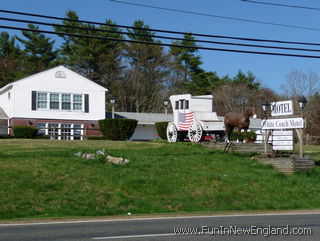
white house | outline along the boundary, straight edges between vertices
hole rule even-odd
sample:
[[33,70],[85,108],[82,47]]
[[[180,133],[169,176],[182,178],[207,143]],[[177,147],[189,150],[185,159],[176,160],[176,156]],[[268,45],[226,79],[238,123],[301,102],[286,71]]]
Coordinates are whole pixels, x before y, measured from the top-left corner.
[[[84,135],[97,135],[102,134],[98,131],[98,119],[105,119],[105,94],[107,89],[63,66],[58,66],[11,83],[0,89],[0,117],[2,125],[6,123],[9,127],[20,126],[37,126],[43,134],[54,135],[62,139],[80,139]],[[1,128],[2,135],[5,129],[8,134],[12,134],[12,128]]]

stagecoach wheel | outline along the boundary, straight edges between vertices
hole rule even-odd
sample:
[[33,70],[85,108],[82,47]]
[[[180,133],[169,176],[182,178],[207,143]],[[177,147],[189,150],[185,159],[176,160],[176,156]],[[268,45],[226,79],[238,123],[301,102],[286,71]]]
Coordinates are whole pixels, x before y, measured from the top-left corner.
[[203,131],[202,127],[200,123],[196,121],[197,122],[195,122],[191,125],[189,130],[188,131],[189,138],[191,142],[198,142],[202,141],[203,137]]
[[177,142],[178,136],[178,132],[176,127],[174,123],[169,123],[167,127],[166,134],[167,132],[167,138],[168,142]]

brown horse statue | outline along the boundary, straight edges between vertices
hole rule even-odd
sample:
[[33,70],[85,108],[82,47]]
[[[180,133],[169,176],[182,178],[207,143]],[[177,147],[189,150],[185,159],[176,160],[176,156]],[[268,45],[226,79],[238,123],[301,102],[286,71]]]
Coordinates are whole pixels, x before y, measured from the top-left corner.
[[239,135],[242,129],[245,132],[247,132],[248,128],[249,128],[250,122],[249,118],[251,117],[255,118],[256,116],[256,107],[254,106],[252,106],[240,114],[231,112],[226,114],[224,120],[225,127],[226,131],[226,135],[228,142],[230,139],[231,134],[235,127],[237,127],[238,131]]

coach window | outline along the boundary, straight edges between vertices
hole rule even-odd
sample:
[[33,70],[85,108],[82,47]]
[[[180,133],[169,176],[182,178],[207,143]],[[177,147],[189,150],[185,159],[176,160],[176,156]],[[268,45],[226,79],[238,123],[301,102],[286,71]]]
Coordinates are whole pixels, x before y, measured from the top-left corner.
[[180,109],[184,109],[184,100],[182,100],[184,99],[180,100]]
[[184,104],[185,109],[189,109],[189,100],[185,100],[185,106]]
[[178,110],[179,108],[179,101],[175,101],[175,110]]

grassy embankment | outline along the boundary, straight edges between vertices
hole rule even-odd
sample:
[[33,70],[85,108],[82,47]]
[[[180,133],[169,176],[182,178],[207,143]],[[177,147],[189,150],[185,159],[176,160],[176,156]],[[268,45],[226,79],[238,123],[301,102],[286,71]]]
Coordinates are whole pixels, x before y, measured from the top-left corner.
[[[0,140],[0,219],[41,218],[89,216],[126,215],[129,211],[133,214],[203,212],[246,210],[314,209],[320,208],[320,166],[310,173],[287,176],[279,173],[271,167],[260,164],[246,155],[234,154],[224,154],[204,148],[200,145],[187,143],[168,144],[164,143],[143,143],[100,141],[60,141],[38,140]],[[131,162],[127,165],[120,166],[105,163],[103,158],[89,160],[74,156],[75,151],[93,152],[101,148],[105,148],[106,154],[128,158]],[[319,158],[320,148],[309,148],[311,152],[316,152]]]

